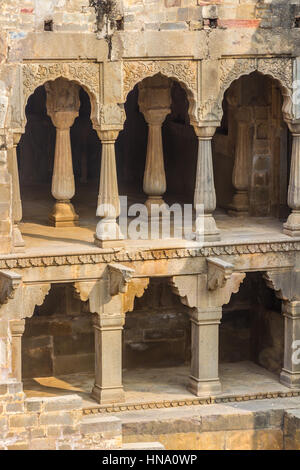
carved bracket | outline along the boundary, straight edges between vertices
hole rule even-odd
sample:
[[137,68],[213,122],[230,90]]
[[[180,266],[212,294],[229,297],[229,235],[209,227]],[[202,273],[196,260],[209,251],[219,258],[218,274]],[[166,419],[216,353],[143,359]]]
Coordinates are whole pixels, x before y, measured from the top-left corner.
[[123,294],[122,303],[122,309],[123,313],[129,312],[133,311],[135,298],[138,297],[138,298],[142,297],[145,291],[148,287],[150,280],[149,278],[136,278],[132,280],[128,286],[128,290]]
[[1,270],[3,271],[0,271],[0,303],[3,304],[7,303],[9,299],[13,299],[15,294],[16,289],[19,287],[22,281],[22,276],[12,271],[5,270]]
[[[175,276],[169,281],[173,292],[180,297],[183,304],[188,306],[191,308],[201,308],[202,310],[209,309],[216,307],[221,307],[229,302],[232,294],[239,292],[240,285],[243,281],[246,275],[245,273],[228,273],[229,266],[222,271],[218,265],[218,272],[215,277],[211,281],[211,285],[216,288],[213,290],[209,290],[208,285],[208,275],[204,274],[198,274],[182,276]],[[227,275],[223,272],[227,270]]]
[[49,282],[44,284],[40,284],[28,285],[24,286],[23,291],[23,306],[22,304],[23,309],[22,318],[32,317],[33,313],[36,306],[41,306],[49,292],[51,285]]
[[120,315],[133,310],[135,297],[141,297],[149,284],[149,278],[132,278],[134,270],[119,264],[110,264],[108,268],[106,275],[99,280],[89,281],[79,281],[74,284],[75,290],[81,300],[85,301],[89,300],[90,312],[102,315]]
[[110,285],[110,295],[112,296],[116,295],[120,293],[126,293],[128,288],[128,284],[130,281],[134,273],[134,270],[120,264],[109,264],[108,266]]
[[198,275],[194,275],[190,276],[175,276],[170,279],[169,284],[173,293],[181,298],[182,303],[187,306],[192,308],[197,307],[198,299],[197,300],[198,288]]
[[207,280],[207,284],[208,290],[212,291],[220,288],[224,287],[227,281],[231,277],[234,268],[232,264],[229,263],[218,258],[207,258],[208,272]]
[[281,270],[267,271],[263,276],[268,286],[275,291],[277,297],[282,300],[291,301],[300,301],[300,271],[289,269],[287,270]]

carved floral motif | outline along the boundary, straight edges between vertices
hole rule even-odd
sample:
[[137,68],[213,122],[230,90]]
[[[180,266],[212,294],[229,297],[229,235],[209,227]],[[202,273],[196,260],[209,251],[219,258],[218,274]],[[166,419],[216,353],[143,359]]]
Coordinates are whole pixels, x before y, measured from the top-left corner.
[[55,80],[56,78],[63,77],[77,82],[84,86],[94,94],[97,99],[100,93],[100,88],[99,65],[95,63],[66,63],[58,62],[56,63],[46,63],[40,64],[32,63],[23,65],[23,82],[25,101],[27,101],[28,97],[34,92],[36,88],[42,85],[49,80]]
[[123,63],[124,97],[124,101],[126,101],[127,94],[133,89],[136,84],[145,78],[160,73],[168,77],[176,79],[180,82],[184,83],[189,90],[193,93],[195,100],[197,95],[197,66],[195,61],[189,61],[185,60],[181,61],[176,61],[150,60],[148,61],[129,61]]
[[291,58],[271,58],[269,59],[265,58],[261,59],[257,58],[248,58],[244,59],[225,59],[221,60],[220,70],[220,74],[219,78],[221,83],[221,90],[224,91],[231,85],[231,83],[239,78],[243,75],[249,74],[255,71],[258,71],[266,75],[270,75],[281,83],[281,85],[290,90],[292,89],[293,71],[293,64]]

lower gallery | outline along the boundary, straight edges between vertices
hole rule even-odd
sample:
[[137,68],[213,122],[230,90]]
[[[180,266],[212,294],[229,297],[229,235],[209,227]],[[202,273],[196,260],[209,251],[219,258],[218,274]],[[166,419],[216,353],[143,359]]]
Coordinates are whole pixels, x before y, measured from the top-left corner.
[[[124,1],[54,0],[2,0],[0,7],[0,450],[300,450],[300,105],[299,98],[300,62],[300,6],[294,1],[224,0],[220,2],[190,0]],[[117,456],[103,464],[123,463]],[[134,466],[134,460],[124,460],[124,464]]]

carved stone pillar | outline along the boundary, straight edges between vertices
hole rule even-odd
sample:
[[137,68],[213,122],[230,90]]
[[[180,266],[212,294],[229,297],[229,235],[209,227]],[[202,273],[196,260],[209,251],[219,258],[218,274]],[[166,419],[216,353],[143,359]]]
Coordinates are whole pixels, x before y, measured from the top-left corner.
[[11,354],[12,360],[12,377],[17,379],[18,383],[22,381],[22,336],[24,332],[25,326],[25,320],[11,320],[10,323],[10,328],[12,339],[12,350]]
[[[7,141],[7,134],[5,130],[0,130],[0,230],[1,236],[0,253],[5,254],[12,252],[12,179],[10,173],[8,172],[7,159],[7,150],[8,146]],[[0,118],[1,116],[1,108],[0,110]]]
[[123,315],[100,315],[94,316],[95,342],[95,384],[92,393],[93,398],[100,404],[119,402],[123,402],[125,398],[122,382],[122,332],[125,319]]
[[216,129],[215,127],[199,127],[194,125],[195,132],[198,138],[198,155],[194,201],[194,205],[195,209],[203,207],[204,215],[197,218],[197,223],[196,234],[204,238],[204,241],[215,241],[220,240],[220,232],[216,225],[214,218],[212,214],[216,208],[216,195],[215,190],[212,157],[212,138]]
[[292,155],[291,159],[290,178],[288,192],[288,205],[293,210],[284,226],[283,232],[288,235],[294,237],[300,237],[300,124],[289,124],[290,131],[292,132],[293,136]]
[[188,387],[191,392],[198,396],[206,396],[220,392],[221,388],[218,372],[219,348],[219,326],[222,315],[222,306],[229,302],[232,294],[238,292],[241,283],[245,277],[245,273],[233,273],[233,265],[217,258],[207,258],[207,274],[203,274],[180,276],[174,276],[170,282],[173,292],[181,298],[182,303],[186,305],[192,309],[190,314],[192,325],[192,349],[191,374]]
[[13,133],[13,145],[10,151],[8,162],[8,169],[12,177],[12,204],[13,226],[13,250],[16,252],[23,252],[24,250],[25,244],[20,231],[19,224],[22,219],[22,205],[20,193],[19,174],[17,158],[17,147],[21,137],[21,134],[17,133]]
[[248,192],[249,188],[249,144],[250,146],[249,137],[249,126],[247,121],[243,120],[238,120],[237,125],[237,130],[235,154],[235,161],[233,170],[232,181],[234,187],[236,191],[230,206],[229,214],[236,216],[246,216],[249,212],[249,196]]
[[[144,80],[139,84],[139,104],[140,110],[143,114],[148,124],[148,137],[146,161],[143,185],[143,190],[148,196],[146,203],[149,216],[151,215],[151,211],[152,206],[160,206],[164,204],[163,195],[166,191],[166,178],[164,164],[162,137],[162,125],[166,117],[170,113],[171,99],[171,93],[170,80],[162,76],[158,75]],[[155,208],[153,208],[152,215],[155,215]]]
[[110,245],[110,241],[115,240],[124,239],[116,219],[120,216],[120,206],[115,155],[115,142],[119,134],[119,130],[102,130],[104,131],[97,131],[102,143],[102,149],[101,168],[99,194],[98,196],[97,215],[102,218],[97,225],[96,229],[95,242],[96,245],[102,247]]
[[52,195],[57,200],[55,204],[52,212],[49,216],[51,223],[55,226],[73,226],[78,224],[78,216],[75,212],[74,208],[70,201],[73,197],[75,193],[75,181],[74,179],[70,135],[70,129],[79,113],[80,102],[79,95],[79,86],[72,82],[60,78],[52,82],[48,82],[45,86],[47,93],[47,111],[56,129],[56,140],[54,164],[52,180]]
[[284,347],[284,362],[283,369],[280,376],[280,380],[282,383],[290,388],[300,388],[300,301],[282,301],[282,310],[285,320]]
[[191,333],[192,349],[191,368],[191,372],[188,389],[197,396],[206,396],[212,393],[219,393],[221,390],[221,384],[219,378],[218,364],[219,362],[219,326],[222,316],[222,307],[212,307],[204,310],[197,308],[191,314],[191,324],[192,328]]

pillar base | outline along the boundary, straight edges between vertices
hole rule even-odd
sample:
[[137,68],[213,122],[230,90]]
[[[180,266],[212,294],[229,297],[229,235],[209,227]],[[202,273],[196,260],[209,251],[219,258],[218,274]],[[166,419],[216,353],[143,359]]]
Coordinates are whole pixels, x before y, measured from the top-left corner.
[[93,388],[91,396],[100,404],[122,403],[126,402],[125,401],[125,395],[123,387],[107,388],[103,388],[95,384]]
[[220,241],[221,239],[220,232],[216,224],[214,217],[210,214],[204,214],[204,216],[199,216],[197,220],[197,229],[195,233],[196,235],[196,241],[200,242],[203,241],[203,242]]
[[292,237],[300,237],[300,211],[293,211],[289,216],[287,222],[283,224],[283,233],[284,233]]
[[52,211],[49,216],[49,220],[52,225],[56,227],[70,227],[77,226],[79,217],[76,213],[74,208],[71,202],[67,201],[59,202],[56,202]]
[[232,204],[228,206],[230,207],[229,208],[227,212],[228,214],[229,215],[233,217],[245,217],[249,216],[249,212],[248,208],[245,208],[237,207]]
[[122,233],[118,224],[115,219],[111,220],[103,219],[97,224],[96,233],[94,237],[94,241],[95,245],[102,248],[106,247],[119,246],[124,246],[124,237]]
[[198,397],[207,397],[212,395],[221,393],[222,389],[222,387],[219,379],[206,379],[200,380],[190,375],[189,379],[188,390],[192,393]]
[[231,208],[227,211],[227,212],[229,216],[234,217],[241,217],[239,218],[248,217],[249,215],[249,211],[242,211],[237,209]]
[[94,237],[94,245],[100,248],[110,248],[114,247],[118,248],[119,247],[124,247],[125,245],[124,239],[108,240],[101,240],[96,237],[96,234]]
[[283,369],[280,375],[280,383],[281,383],[287,387],[293,389],[300,389],[300,372],[291,372],[285,369]]
[[21,231],[20,230],[17,224],[14,224],[13,229],[13,251],[16,252],[24,252],[25,250],[25,243],[22,237]]
[[237,191],[237,192],[234,196],[232,202],[229,206],[228,214],[231,216],[238,217],[245,217],[249,215],[249,203],[248,192],[246,191]]

